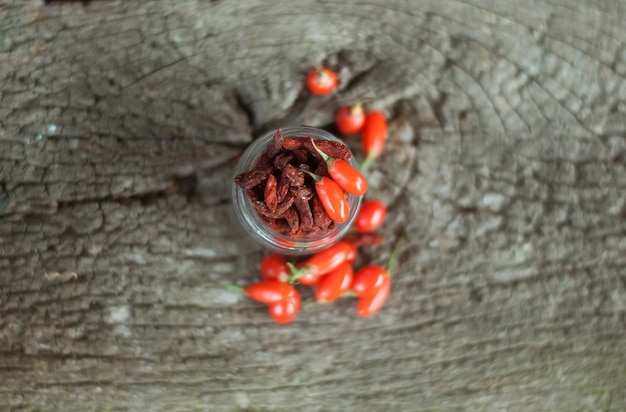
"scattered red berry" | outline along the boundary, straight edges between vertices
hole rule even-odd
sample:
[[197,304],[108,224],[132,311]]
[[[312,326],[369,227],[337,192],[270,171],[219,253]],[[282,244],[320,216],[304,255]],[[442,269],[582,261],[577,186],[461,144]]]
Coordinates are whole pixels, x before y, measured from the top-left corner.
[[350,263],[354,263],[358,257],[358,250],[356,246],[353,242],[344,241],[349,244],[349,250],[346,257],[346,261]]
[[306,82],[308,88],[313,94],[320,95],[326,95],[332,93],[336,89],[338,81],[335,72],[328,68],[320,67],[321,68],[316,68],[310,71],[307,77]]
[[399,255],[402,238],[396,243],[387,263],[386,269],[377,265],[368,265],[361,269],[355,274],[352,285],[353,292],[360,298],[357,304],[357,315],[364,317],[370,316],[380,310],[389,295],[391,287],[391,274],[396,264]]
[[282,324],[291,322],[295,317],[299,311],[301,304],[301,300],[300,296],[297,292],[289,299],[285,301],[281,301],[276,303],[270,304],[268,308],[270,315],[276,322]]
[[302,284],[308,286],[313,286],[317,285],[320,280],[321,276],[310,273],[307,273],[303,275],[299,277],[298,276],[298,281]]
[[321,177],[320,182],[316,182],[316,191],[327,213],[332,220],[338,223],[342,223],[348,220],[349,210],[348,201],[342,189],[331,179],[327,177]]
[[304,272],[304,273],[297,274],[297,281],[302,284],[308,286],[316,286],[322,276],[317,274],[310,272],[308,268],[306,268],[306,262],[304,261],[297,264],[296,267]]
[[271,254],[264,257],[261,262],[260,273],[262,278],[266,280],[277,280],[281,282],[287,282],[290,276],[290,272],[285,258],[279,255],[275,254]]
[[370,316],[374,314],[380,310],[384,304],[390,292],[391,286],[391,278],[385,276],[383,283],[374,294],[366,296],[360,298],[357,304],[357,314],[362,317],[366,317]]
[[343,159],[337,159],[329,156],[325,152],[318,148],[312,138],[311,143],[326,163],[329,175],[340,188],[345,191],[356,196],[364,195],[367,191],[368,187],[368,183],[364,176],[347,161]]
[[378,111],[373,111],[367,115],[361,136],[361,150],[365,158],[361,166],[362,171],[363,170],[368,167],[370,162],[374,159],[380,156],[384,148],[387,135],[387,122],[384,116],[384,114]]
[[[358,315],[362,317],[372,316],[382,308],[390,293],[391,287],[391,274],[397,260],[400,251],[401,239],[396,244],[387,263],[387,268],[377,265],[367,265],[354,274],[352,264],[357,256],[357,250],[355,244],[347,241],[341,241],[295,265],[288,263],[279,255],[271,255],[264,259],[264,264],[271,268],[275,265],[281,267],[285,263],[290,274],[289,282],[305,279],[306,284],[316,284],[315,294],[315,303],[326,303],[331,302],[343,296],[348,296],[351,288],[354,295],[359,298],[356,309]],[[251,298],[257,301],[268,304],[268,311],[273,320],[282,324],[291,322],[296,316],[301,306],[301,297],[297,290],[290,284],[274,279],[257,282],[244,289],[238,286],[230,285],[235,288],[244,291]]]
[[372,232],[382,226],[387,214],[387,210],[384,204],[379,200],[374,199],[363,202],[356,217],[353,225],[356,230],[361,233],[367,233]]
[[351,289],[359,297],[369,296],[375,294],[389,277],[388,272],[382,266],[376,265],[367,265],[360,269],[355,273]]
[[317,286],[315,293],[315,297],[318,302],[323,302],[327,303],[335,300],[350,288],[353,277],[353,270],[351,262],[344,262],[335,269],[322,277]]
[[348,257],[354,253],[354,245],[348,242],[341,241],[331,246],[330,247],[315,254],[304,263],[309,270],[309,272],[318,275],[323,275],[328,273],[336,268],[340,265],[348,260]]
[[368,186],[367,182],[364,176],[348,162],[342,159],[332,159],[328,161],[328,171],[333,180],[345,191],[353,195],[358,196],[364,195],[367,192]]
[[332,179],[328,177],[318,175],[302,169],[299,169],[314,178],[316,192],[325,210],[330,218],[337,223],[342,223],[347,221],[349,213],[349,206],[348,201],[344,192],[338,184]]
[[362,104],[358,103],[353,106],[343,106],[335,113],[335,120],[337,128],[341,134],[348,136],[353,135],[361,131],[365,122],[365,113]]
[[246,288],[245,291],[250,298],[259,302],[269,304],[287,300],[293,297],[297,292],[294,287],[286,283],[281,282],[277,280],[266,280],[254,283]]

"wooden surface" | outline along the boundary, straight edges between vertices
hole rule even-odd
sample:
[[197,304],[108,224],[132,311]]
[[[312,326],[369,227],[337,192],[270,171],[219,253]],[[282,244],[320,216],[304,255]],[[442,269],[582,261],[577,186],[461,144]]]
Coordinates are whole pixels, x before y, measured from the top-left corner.
[[[0,1],[0,410],[119,411],[161,410],[260,411],[414,411],[429,410],[622,411],[626,406],[626,2],[618,0],[430,1],[85,1]],[[366,97],[374,98],[369,107],[384,110],[392,124],[386,153],[368,173],[372,197],[382,198],[390,207],[384,246],[363,250],[360,263],[385,261],[397,236],[406,236],[390,300],[382,312],[367,320],[357,318],[352,300],[304,311],[290,326],[273,325],[264,308],[219,285],[226,283],[246,284],[255,279],[263,249],[247,240],[232,219],[230,193],[233,158],[258,135],[279,126],[306,124],[327,128],[338,105]],[[329,98],[311,97],[303,87],[304,73],[321,62],[340,71],[341,89]]]

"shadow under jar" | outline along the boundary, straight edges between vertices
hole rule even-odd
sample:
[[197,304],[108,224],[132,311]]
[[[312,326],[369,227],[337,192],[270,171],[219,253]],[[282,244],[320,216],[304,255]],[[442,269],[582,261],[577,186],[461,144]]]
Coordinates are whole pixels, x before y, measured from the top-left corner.
[[[358,212],[363,196],[356,196],[346,193],[349,209],[348,219],[342,223],[334,222],[326,227],[322,227],[316,224],[326,220],[315,212],[319,212],[320,204],[316,198],[313,180],[310,176],[303,176],[306,184],[300,189],[297,184],[290,186],[291,194],[284,196],[279,196],[278,213],[271,212],[267,206],[265,189],[271,173],[277,181],[270,184],[280,185],[282,194],[286,192],[284,188],[285,182],[281,182],[282,170],[286,167],[307,168],[323,176],[325,167],[322,160],[304,148],[300,150],[287,150],[284,146],[278,155],[274,130],[253,141],[242,155],[235,168],[233,180],[232,193],[235,213],[246,232],[261,245],[278,253],[288,255],[311,254],[326,248],[342,238],[350,228]],[[301,139],[303,145],[313,139],[328,140],[345,146],[341,140],[326,131],[308,126],[282,127],[282,138],[291,143],[299,143],[291,139]],[[263,182],[250,189],[245,189],[236,183],[238,176],[259,168],[259,164],[264,164],[272,172],[266,173],[259,171],[260,176],[246,176],[246,178],[257,178]],[[290,201],[289,196],[294,197],[294,201],[289,208],[290,220],[282,210],[287,203],[285,198]],[[299,230],[293,231],[294,213],[298,214],[297,219],[304,226]],[[311,209],[311,217],[314,221],[310,230],[304,228],[312,225],[306,211],[306,206]],[[349,162],[357,169],[358,164],[350,153]],[[293,195],[302,188],[304,196]],[[272,160],[268,160],[268,150],[271,156]],[[270,195],[276,194],[270,189]],[[267,166],[268,161],[272,166]]]

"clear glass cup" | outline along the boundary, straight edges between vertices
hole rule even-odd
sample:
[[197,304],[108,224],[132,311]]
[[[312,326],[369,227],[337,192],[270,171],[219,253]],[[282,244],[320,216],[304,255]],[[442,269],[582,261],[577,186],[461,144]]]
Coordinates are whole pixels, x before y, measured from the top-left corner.
[[[238,187],[233,180],[232,187],[232,196],[235,213],[244,229],[251,237],[264,247],[284,255],[296,255],[311,254],[326,248],[339,240],[348,231],[357,215],[363,197],[347,194],[350,212],[347,221],[336,225],[332,231],[324,234],[305,238],[294,238],[274,231],[261,219],[244,190]],[[252,142],[242,155],[235,168],[233,177],[252,169],[263,152],[272,139],[277,130],[273,130]],[[281,128],[284,137],[291,137],[314,138],[330,140],[341,142],[341,140],[326,131],[308,126],[295,126]],[[357,169],[358,165],[353,156],[349,162]]]

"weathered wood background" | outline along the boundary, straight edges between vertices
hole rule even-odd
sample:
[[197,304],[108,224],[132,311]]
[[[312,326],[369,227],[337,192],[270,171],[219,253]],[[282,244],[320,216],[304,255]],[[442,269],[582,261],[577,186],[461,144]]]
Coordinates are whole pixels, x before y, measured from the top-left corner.
[[[623,0],[391,1],[64,1],[0,0],[0,410],[418,411],[429,410],[619,411],[626,407],[626,4]],[[263,132],[282,125],[308,124],[327,128],[338,105],[365,97],[376,98],[369,107],[384,110],[392,124],[387,152],[368,174],[372,194],[391,205],[384,246],[363,251],[362,261],[384,262],[396,237],[406,237],[390,300],[381,314],[366,320],[356,317],[353,300],[307,310],[288,326],[274,325],[262,307],[219,285],[253,281],[263,250],[243,237],[232,218],[230,195],[232,158]],[[304,73],[321,62],[340,71],[340,93],[328,98],[311,97],[303,87]]]

